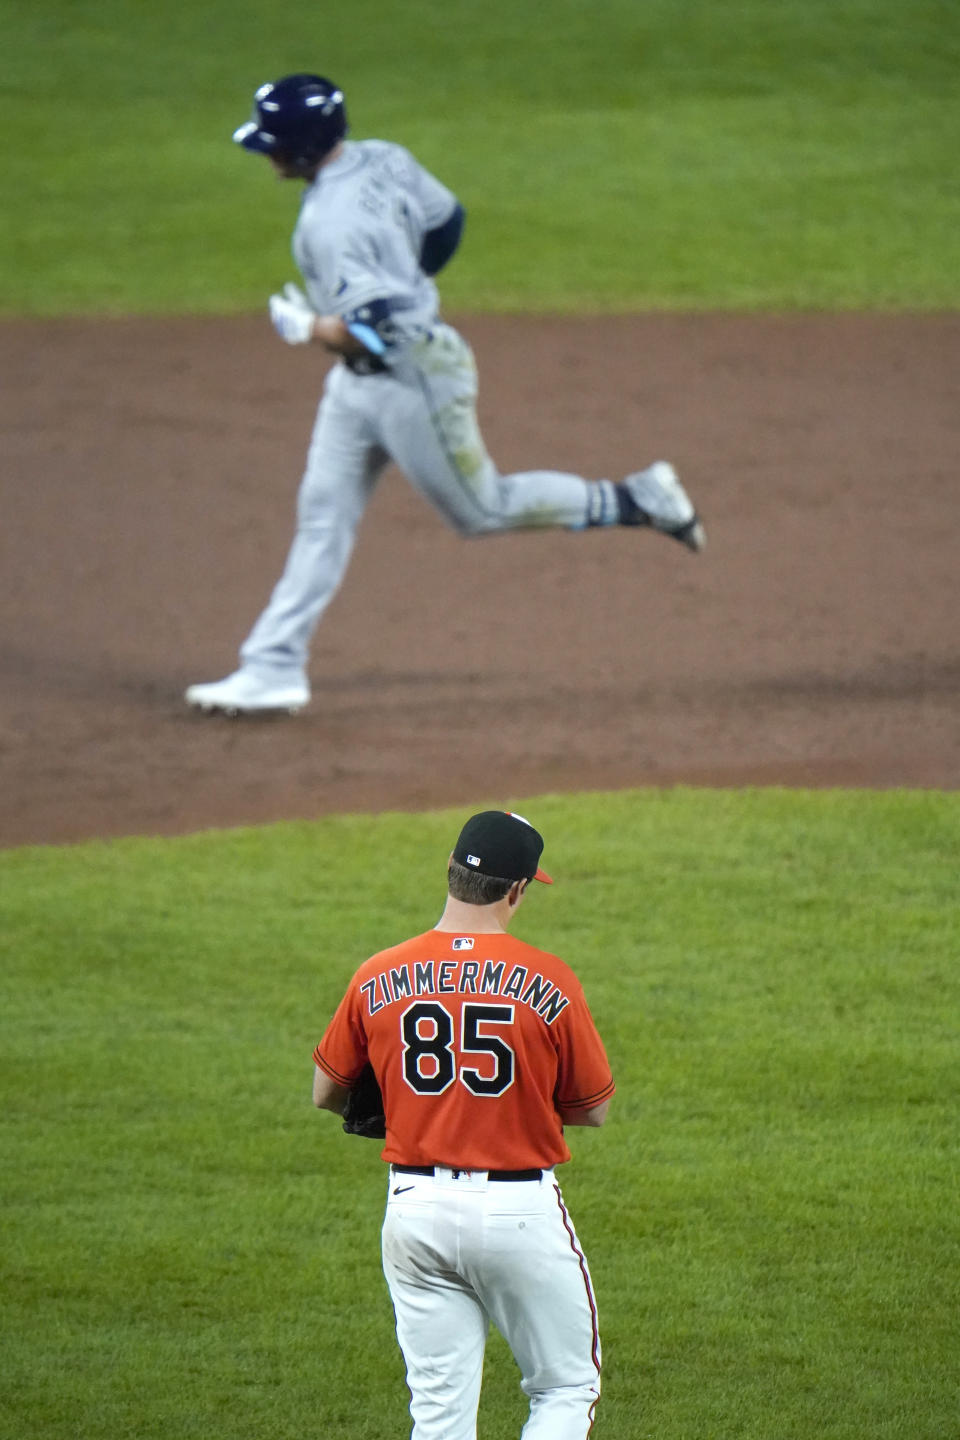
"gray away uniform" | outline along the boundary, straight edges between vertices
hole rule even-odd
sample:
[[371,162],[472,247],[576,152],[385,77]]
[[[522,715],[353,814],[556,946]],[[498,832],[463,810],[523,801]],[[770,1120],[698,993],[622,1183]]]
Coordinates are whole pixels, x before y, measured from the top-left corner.
[[[316,312],[350,318],[377,302],[388,302],[388,323],[379,330],[388,340],[381,371],[359,374],[341,361],[329,371],[316,418],[297,504],[297,530],[282,577],[240,652],[244,668],[271,680],[305,684],[309,642],[315,626],[343,580],[363,512],[383,469],[391,460],[461,534],[474,535],[521,527],[585,527],[589,520],[616,524],[614,486],[548,470],[502,476],[486,451],[476,417],[477,373],[471,349],[455,329],[439,320],[437,288],[420,267],[424,235],[442,225],[456,209],[456,197],[400,146],[377,140],[344,143],[342,154],[322,168],[307,189],[293,237],[293,254]],[[587,517],[592,492],[595,516]]]

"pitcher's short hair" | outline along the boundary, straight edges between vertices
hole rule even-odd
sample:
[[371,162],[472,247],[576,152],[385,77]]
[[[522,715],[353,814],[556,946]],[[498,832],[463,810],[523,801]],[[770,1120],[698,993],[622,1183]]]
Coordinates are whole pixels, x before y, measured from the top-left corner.
[[469,904],[484,906],[496,903],[505,897],[515,882],[509,879],[482,874],[451,858],[448,869],[448,886],[450,897]]

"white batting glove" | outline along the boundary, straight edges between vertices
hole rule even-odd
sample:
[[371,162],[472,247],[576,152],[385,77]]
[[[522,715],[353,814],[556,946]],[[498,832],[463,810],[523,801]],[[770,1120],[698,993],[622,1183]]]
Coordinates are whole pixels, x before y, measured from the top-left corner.
[[305,295],[293,283],[287,283],[282,294],[273,294],[268,302],[271,321],[277,332],[285,342],[292,345],[305,344],[311,342],[316,315]]

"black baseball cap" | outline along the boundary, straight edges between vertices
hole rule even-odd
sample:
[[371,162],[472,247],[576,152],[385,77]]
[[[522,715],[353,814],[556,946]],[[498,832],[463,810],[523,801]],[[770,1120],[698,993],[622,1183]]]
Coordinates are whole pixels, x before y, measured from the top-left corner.
[[533,879],[549,884],[553,883],[551,877],[538,867],[544,844],[543,838],[535,828],[521,816],[503,810],[490,810],[473,815],[463,826],[453,852],[453,858],[459,863],[482,874],[510,880]]

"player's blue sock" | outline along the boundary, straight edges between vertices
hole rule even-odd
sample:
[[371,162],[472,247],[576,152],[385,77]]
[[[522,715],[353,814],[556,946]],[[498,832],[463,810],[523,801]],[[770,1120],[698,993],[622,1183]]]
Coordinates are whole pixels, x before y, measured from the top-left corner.
[[614,486],[618,515],[616,523],[632,526],[643,526],[651,523],[649,514],[638,505],[625,484],[620,483]]
[[617,525],[636,526],[645,526],[651,523],[649,515],[635,500],[625,484],[601,480],[590,485],[588,499],[587,528]]
[[603,479],[590,485],[588,495],[587,527],[608,526],[625,523],[621,518],[621,504],[618,493],[623,487]]

